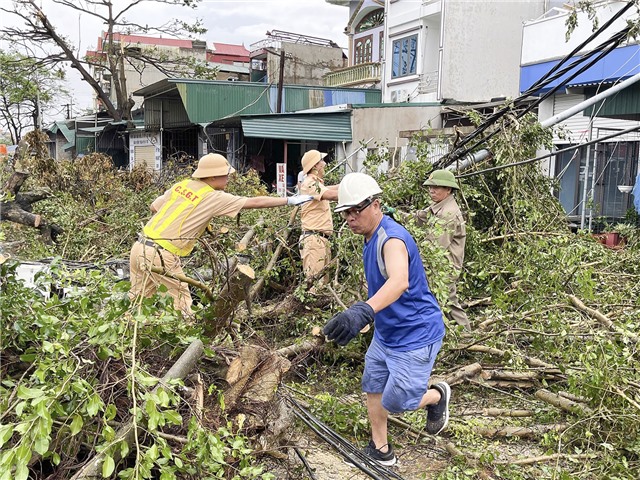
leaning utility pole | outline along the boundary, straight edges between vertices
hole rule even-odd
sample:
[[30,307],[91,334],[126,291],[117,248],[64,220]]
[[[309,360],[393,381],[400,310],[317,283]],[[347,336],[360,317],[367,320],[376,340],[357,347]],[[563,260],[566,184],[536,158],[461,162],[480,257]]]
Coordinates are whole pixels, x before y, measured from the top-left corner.
[[278,86],[277,93],[277,102],[276,113],[282,113],[283,88],[284,76],[285,52],[281,45],[280,53],[279,72]]

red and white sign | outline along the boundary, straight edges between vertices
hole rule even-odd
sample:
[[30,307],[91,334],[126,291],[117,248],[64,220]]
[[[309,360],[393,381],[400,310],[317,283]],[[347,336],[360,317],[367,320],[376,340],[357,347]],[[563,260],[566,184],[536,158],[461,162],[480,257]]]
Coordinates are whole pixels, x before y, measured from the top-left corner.
[[287,187],[286,183],[287,179],[287,172],[286,163],[276,163],[276,181],[277,191],[278,195],[282,197],[286,197],[286,191]]

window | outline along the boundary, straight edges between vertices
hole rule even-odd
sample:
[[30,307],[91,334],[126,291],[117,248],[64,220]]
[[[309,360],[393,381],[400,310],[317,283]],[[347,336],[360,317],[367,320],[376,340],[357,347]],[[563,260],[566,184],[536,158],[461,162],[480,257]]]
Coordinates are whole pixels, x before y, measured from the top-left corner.
[[372,62],[372,36],[370,35],[368,36],[359,38],[355,40],[354,57],[354,65]]
[[[630,195],[621,193],[616,186],[623,184],[629,184],[638,170],[638,160],[639,146],[638,142],[603,142],[590,149],[589,171],[587,181],[587,201],[591,200],[592,208],[588,208],[586,213],[596,217],[617,218],[624,217],[627,209],[631,207]],[[569,217],[581,217],[584,201],[584,187],[587,147],[582,147],[576,150],[567,152],[556,155],[556,177],[559,181],[556,195]],[[557,149],[563,149],[569,145],[557,145]],[[594,159],[596,163],[594,182]]]
[[370,29],[378,27],[384,24],[384,9],[378,9],[371,12],[364,17],[355,28],[355,33],[359,33]]
[[392,48],[392,78],[402,77],[404,76],[416,74],[417,45],[418,41],[418,35],[416,34],[407,37],[393,41]]

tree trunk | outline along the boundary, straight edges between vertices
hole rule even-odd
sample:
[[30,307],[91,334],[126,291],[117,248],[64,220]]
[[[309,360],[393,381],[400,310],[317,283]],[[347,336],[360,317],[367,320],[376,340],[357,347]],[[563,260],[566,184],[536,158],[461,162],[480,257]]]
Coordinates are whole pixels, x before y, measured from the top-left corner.
[[36,11],[36,15],[49,36],[63,51],[65,56],[71,63],[71,67],[76,69],[82,77],[91,87],[100,99],[110,115],[113,117],[114,121],[120,121],[122,118],[119,112],[115,107],[100,85],[84,67],[83,63],[78,59],[65,40],[60,37],[46,15],[37,5],[34,0],[28,1]]
[[229,324],[229,319],[240,303],[248,298],[248,288],[255,278],[255,272],[249,265],[243,264],[239,264],[231,275],[223,290],[213,303],[212,310],[212,318],[208,320],[204,330],[206,335],[215,336],[223,328]]
[[32,204],[50,196],[50,191],[43,189],[37,190],[30,192],[20,193],[19,191],[29,174],[24,172],[14,172],[4,185],[3,190],[6,194],[15,199],[8,201],[0,202],[0,221],[9,221],[39,229],[40,232],[45,242],[50,243],[56,240],[58,236],[64,232],[62,228],[55,224],[51,224],[44,220],[41,215],[32,213]]

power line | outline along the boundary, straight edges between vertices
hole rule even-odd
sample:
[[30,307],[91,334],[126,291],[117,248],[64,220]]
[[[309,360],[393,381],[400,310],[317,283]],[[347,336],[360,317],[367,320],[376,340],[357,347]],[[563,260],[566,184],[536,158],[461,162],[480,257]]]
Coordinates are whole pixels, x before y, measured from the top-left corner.
[[[532,94],[561,77],[581,63],[590,58],[597,53],[601,53],[607,45],[611,44],[603,55],[599,56],[572,74],[562,83],[553,88],[543,96],[531,104],[515,117],[520,118],[525,114],[551,95],[564,83],[571,80],[598,61],[621,43],[630,31],[628,26],[615,34],[605,42],[562,69],[559,68],[568,61],[594,39],[603,32],[636,3],[629,2],[615,14],[596,31],[567,55],[536,82],[512,102],[515,105],[520,103]],[[457,149],[467,144],[492,125],[496,123],[498,119],[511,110],[511,106],[505,106],[499,111],[495,113],[477,127],[475,131],[464,138],[456,147],[456,151],[450,153],[441,159],[440,166],[445,166],[466,155],[493,136],[495,132],[477,142],[472,146],[461,151]],[[444,163],[447,159],[451,159],[448,163]]]
[[635,126],[609,135],[562,149],[540,156],[530,159],[484,169],[474,172],[458,175],[457,178],[465,178],[489,172],[526,164],[531,163],[555,156],[558,154],[578,149],[585,146],[590,145],[623,135],[629,133],[640,130],[640,126]]

